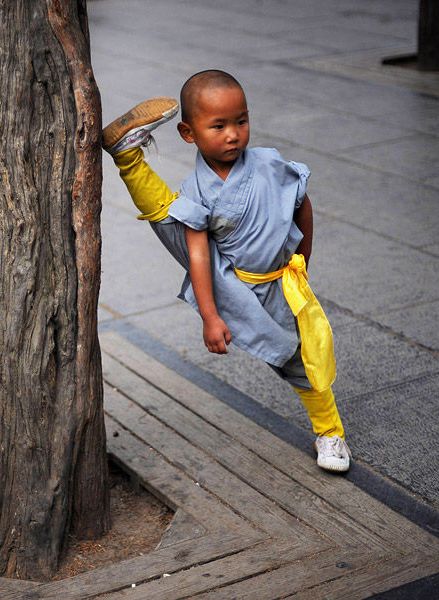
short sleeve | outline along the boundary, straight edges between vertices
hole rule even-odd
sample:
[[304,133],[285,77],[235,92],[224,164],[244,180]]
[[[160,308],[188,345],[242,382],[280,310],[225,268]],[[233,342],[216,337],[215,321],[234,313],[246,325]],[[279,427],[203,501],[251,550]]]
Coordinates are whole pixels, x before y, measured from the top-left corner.
[[306,164],[292,161],[289,161],[288,164],[291,171],[299,178],[298,185],[298,189],[295,204],[295,208],[299,208],[302,203],[306,193],[308,180],[311,174],[309,169]]
[[204,230],[208,228],[208,221],[210,214],[210,210],[201,204],[195,202],[182,193],[172,204],[169,209],[169,215],[178,221],[188,226],[189,228],[197,230]]

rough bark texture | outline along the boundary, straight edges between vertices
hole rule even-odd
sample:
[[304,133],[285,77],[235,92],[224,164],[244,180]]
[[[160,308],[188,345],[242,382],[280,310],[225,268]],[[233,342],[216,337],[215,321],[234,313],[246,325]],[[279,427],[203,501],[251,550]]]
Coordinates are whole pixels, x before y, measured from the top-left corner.
[[0,0],[0,73],[3,86],[0,107],[0,343],[1,358],[0,385],[0,575],[42,580],[54,572],[67,530],[72,526],[82,537],[98,537],[109,528],[109,509],[102,399],[102,381],[96,317],[100,274],[100,227],[101,164],[100,141],[101,120],[100,99],[91,68],[85,0]]
[[420,0],[418,36],[418,68],[422,70],[439,70],[439,0]]

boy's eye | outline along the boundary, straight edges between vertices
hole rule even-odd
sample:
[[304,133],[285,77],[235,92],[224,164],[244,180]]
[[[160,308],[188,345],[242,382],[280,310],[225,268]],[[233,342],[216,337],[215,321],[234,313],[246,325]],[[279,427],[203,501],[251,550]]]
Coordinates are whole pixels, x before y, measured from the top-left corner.
[[213,128],[216,129],[222,129],[223,127],[223,125],[221,124],[220,124],[213,125]]
[[243,125],[247,124],[248,120],[246,119],[242,119],[239,121],[239,125]]

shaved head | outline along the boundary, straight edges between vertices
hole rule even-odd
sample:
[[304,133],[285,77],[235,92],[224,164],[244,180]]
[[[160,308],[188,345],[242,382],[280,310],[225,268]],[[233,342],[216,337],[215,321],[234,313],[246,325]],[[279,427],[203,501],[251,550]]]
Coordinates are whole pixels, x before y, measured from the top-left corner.
[[238,88],[243,92],[242,87],[236,79],[232,75],[220,70],[206,70],[195,74],[186,81],[181,90],[180,97],[180,102],[183,122],[190,122],[197,110],[198,103],[201,95],[205,90],[210,90],[218,88]]

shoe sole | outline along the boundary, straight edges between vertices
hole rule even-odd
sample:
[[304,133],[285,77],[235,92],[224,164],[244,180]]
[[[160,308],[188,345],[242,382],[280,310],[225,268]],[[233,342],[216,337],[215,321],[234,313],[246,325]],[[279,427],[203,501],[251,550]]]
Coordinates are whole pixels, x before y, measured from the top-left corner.
[[351,459],[351,457],[349,457],[348,464],[334,465],[336,464],[322,464],[322,463],[318,458],[318,452],[316,444],[314,442],[313,446],[315,451],[317,455],[317,464],[321,469],[332,472],[339,472],[337,473],[345,472],[349,471],[350,467]]
[[317,460],[317,465],[322,469],[326,471],[334,472],[338,472],[340,473],[349,471],[350,465],[345,466],[345,465],[336,466],[334,465],[324,465],[320,463]]
[[102,144],[105,150],[110,149],[119,142],[131,130],[150,125],[147,129],[151,130],[163,123],[169,120],[177,114],[179,107],[178,103],[175,99],[167,97],[157,97],[145,101],[137,105],[124,114],[113,121],[103,129],[103,139]]

